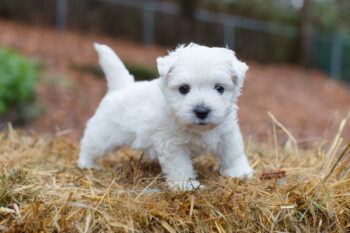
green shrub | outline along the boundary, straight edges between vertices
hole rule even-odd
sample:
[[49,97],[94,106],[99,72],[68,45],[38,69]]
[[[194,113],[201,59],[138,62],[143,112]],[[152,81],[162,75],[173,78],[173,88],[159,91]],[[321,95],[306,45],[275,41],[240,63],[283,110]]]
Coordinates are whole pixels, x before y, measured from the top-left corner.
[[[126,67],[129,71],[134,77],[136,81],[150,80],[154,79],[158,77],[158,73],[153,69],[146,66],[133,64],[125,64]],[[96,76],[103,77],[105,76],[101,68],[97,66],[90,65],[76,64],[71,64],[71,69],[81,72],[84,72],[92,74]]]
[[135,80],[139,81],[146,80],[150,80],[154,79],[158,77],[158,73],[153,69],[149,68],[150,67],[145,66],[130,64],[126,64],[126,67],[132,75],[134,75]]
[[35,92],[37,77],[38,77],[39,67],[38,63],[32,61],[28,59],[23,57],[15,52],[0,47],[0,114],[7,112],[10,108],[15,107],[21,104],[34,100],[35,96]]

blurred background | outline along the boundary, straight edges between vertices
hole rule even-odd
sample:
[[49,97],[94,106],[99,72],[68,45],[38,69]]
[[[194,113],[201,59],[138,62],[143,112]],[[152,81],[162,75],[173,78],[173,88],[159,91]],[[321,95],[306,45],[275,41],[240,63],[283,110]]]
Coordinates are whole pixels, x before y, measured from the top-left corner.
[[[108,44],[115,50],[138,80],[157,78],[155,59],[182,43],[195,42],[209,46],[226,46],[234,50],[238,56],[250,66],[242,96],[239,101],[239,119],[244,136],[250,140],[273,143],[272,121],[267,113],[271,112],[295,137],[301,145],[308,145],[334,136],[340,122],[350,109],[350,94],[349,90],[350,74],[350,1],[345,0],[127,0],[0,0],[0,128],[5,128],[9,122],[30,132],[65,135],[76,141],[80,139],[87,120],[93,113],[106,90],[106,83],[98,64],[92,44],[96,42]],[[284,133],[277,126],[278,142],[285,143],[287,139]],[[350,136],[350,127],[345,127],[345,136]]]

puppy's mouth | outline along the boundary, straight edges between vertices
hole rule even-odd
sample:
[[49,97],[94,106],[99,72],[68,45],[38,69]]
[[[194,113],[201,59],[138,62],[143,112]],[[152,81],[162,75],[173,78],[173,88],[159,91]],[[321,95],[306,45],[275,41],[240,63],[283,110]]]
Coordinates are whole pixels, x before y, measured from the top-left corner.
[[194,122],[194,123],[189,125],[189,128],[194,129],[192,130],[205,131],[210,130],[214,128],[215,128],[216,125],[207,121],[196,121],[198,122]]

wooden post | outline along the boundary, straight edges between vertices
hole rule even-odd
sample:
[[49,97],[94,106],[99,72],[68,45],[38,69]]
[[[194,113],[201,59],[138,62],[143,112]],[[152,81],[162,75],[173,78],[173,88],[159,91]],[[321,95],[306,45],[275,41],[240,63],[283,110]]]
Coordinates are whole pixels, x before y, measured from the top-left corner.
[[154,11],[154,7],[153,0],[148,0],[146,1],[145,2],[145,6],[143,10],[143,44],[146,45],[150,45],[154,44],[154,15],[155,15]]
[[235,37],[234,39],[235,35],[235,30],[234,26],[226,24],[224,24],[224,42],[225,46],[229,46],[227,47],[233,50],[235,46],[234,45]]
[[66,29],[67,17],[67,0],[56,0],[56,27],[59,31],[63,31]]
[[312,4],[312,0],[304,0],[304,3],[300,13],[299,38],[299,53],[298,60],[300,65],[307,66],[309,65],[310,49],[311,28],[311,20]]

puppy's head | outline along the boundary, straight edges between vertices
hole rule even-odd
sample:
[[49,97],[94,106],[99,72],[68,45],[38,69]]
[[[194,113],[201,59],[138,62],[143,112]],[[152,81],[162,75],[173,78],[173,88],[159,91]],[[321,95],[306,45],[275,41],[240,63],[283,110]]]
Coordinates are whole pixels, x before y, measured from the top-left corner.
[[192,43],[186,46],[182,45],[175,50],[171,52],[166,56],[157,59],[158,71],[163,83],[163,92],[173,113],[178,121],[187,127],[195,129],[206,130],[211,129],[223,122],[230,112],[235,110],[235,103],[240,93],[248,66],[237,59],[234,52],[226,48],[211,48]]

